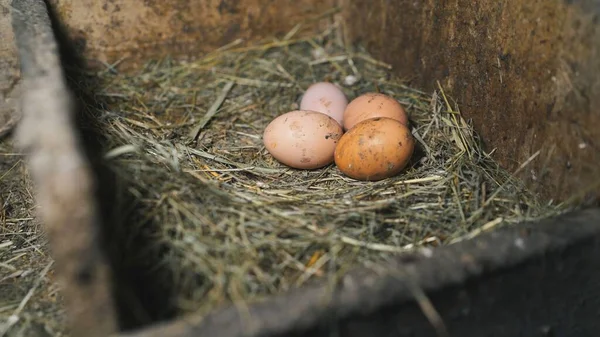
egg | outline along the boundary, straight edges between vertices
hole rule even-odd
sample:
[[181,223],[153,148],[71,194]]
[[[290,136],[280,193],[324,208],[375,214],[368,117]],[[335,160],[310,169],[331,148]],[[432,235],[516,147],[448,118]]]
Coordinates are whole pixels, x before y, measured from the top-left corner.
[[335,150],[334,159],[336,165],[342,173],[353,179],[372,181],[380,180],[394,176],[401,172],[407,165],[414,151],[414,139],[408,127],[395,119],[383,117],[378,117],[359,122],[341,137]]
[[328,82],[319,82],[311,85],[305,92],[300,103],[300,110],[309,110],[323,113],[333,118],[342,126],[344,112],[348,104],[348,100],[346,96],[340,88],[333,84]]
[[405,125],[408,125],[408,117],[403,107],[396,99],[381,93],[366,93],[352,100],[347,106],[343,115],[343,126],[345,130],[349,130],[358,123],[364,120],[377,117],[385,117],[394,119]]
[[323,113],[312,111],[295,110],[281,115],[272,120],[265,129],[263,135],[263,142],[268,152],[278,161],[293,168],[302,169],[314,169],[326,166],[334,161],[334,152],[338,141],[343,134],[343,130],[340,124],[333,118]]

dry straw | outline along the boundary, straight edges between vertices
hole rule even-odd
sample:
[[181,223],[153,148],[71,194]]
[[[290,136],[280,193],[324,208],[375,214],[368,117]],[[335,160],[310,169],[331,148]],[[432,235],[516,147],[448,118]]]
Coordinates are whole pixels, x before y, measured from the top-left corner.
[[[425,93],[406,86],[402,80],[391,75],[390,67],[360,50],[350,51],[336,43],[336,26],[320,34],[295,40],[291,33],[285,39],[264,41],[249,47],[227,46],[188,64],[167,59],[149,63],[135,74],[124,75],[111,70],[101,73],[100,88],[95,90],[96,101],[103,102],[102,108],[88,107],[105,137],[105,157],[126,186],[127,192],[136,202],[124,232],[127,240],[142,238],[152,246],[129,257],[161,261],[154,268],[154,277],[175,289],[179,310],[207,312],[230,301],[239,303],[281,292],[317,279],[334,278],[351,268],[380,261],[415,247],[448,244],[496,227],[555,214],[556,208],[542,204],[486,154],[473,130],[441,88],[432,93]],[[379,91],[398,99],[407,109],[418,148],[409,167],[397,177],[377,182],[355,181],[346,177],[333,165],[313,171],[294,170],[277,163],[265,149],[261,140],[263,130],[274,117],[296,108],[304,90],[315,81],[330,81],[340,84],[350,99],[368,91]]]

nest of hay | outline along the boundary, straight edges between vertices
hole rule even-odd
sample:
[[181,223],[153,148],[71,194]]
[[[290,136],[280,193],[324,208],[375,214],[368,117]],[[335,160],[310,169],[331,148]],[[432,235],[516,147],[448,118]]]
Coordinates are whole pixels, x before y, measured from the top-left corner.
[[[320,279],[334,279],[350,268],[381,261],[407,250],[429,245],[449,244],[491,228],[555,214],[556,208],[539,202],[508,172],[501,169],[484,150],[472,128],[441,88],[433,93],[425,93],[406,86],[404,81],[391,75],[391,67],[375,59],[360,49],[350,50],[337,42],[334,26],[319,35],[295,38],[294,34],[244,47],[229,45],[192,62],[178,62],[166,59],[149,63],[134,74],[120,74],[110,68],[95,76],[101,80],[94,92],[95,100],[102,104],[87,107],[104,135],[105,157],[111,168],[127,186],[127,194],[137,202],[126,228],[126,240],[142,237],[154,244],[128,258],[159,260],[153,267],[154,277],[173,287],[178,310],[207,312],[228,302],[240,303],[265,297]],[[408,167],[398,176],[378,182],[355,181],[345,176],[333,165],[317,170],[296,170],[280,165],[265,149],[261,139],[264,128],[277,115],[296,109],[304,90],[317,80],[339,83],[349,99],[369,91],[378,91],[398,99],[406,108],[417,143],[414,157]]]

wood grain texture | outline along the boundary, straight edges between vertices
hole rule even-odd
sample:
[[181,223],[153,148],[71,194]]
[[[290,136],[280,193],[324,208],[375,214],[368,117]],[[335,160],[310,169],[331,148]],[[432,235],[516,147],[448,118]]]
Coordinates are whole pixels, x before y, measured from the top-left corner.
[[317,1],[311,0],[176,0],[49,0],[59,19],[63,22],[70,37],[76,44],[79,50],[92,66],[100,66],[95,61],[113,63],[125,58],[122,68],[135,67],[150,57],[169,56],[192,59],[197,55],[211,51],[238,39],[249,41],[286,33],[303,20],[317,16],[333,8],[334,0]]
[[600,127],[600,0],[560,1],[470,1],[462,0],[442,1],[389,1],[346,0],[344,16],[347,36],[353,41],[363,43],[376,56],[393,65],[397,74],[414,79],[411,84],[429,90],[437,89],[436,81],[440,81],[446,92],[453,97],[466,117],[471,118],[490,151],[495,149],[494,157],[506,168],[513,172],[539,150],[539,154],[520,176],[545,199],[566,200],[573,197],[577,203],[598,203],[600,199]]

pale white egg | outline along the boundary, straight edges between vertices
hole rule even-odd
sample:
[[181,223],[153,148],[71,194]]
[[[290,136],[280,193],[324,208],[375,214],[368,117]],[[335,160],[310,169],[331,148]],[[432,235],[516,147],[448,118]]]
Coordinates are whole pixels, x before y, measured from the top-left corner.
[[344,112],[348,103],[348,99],[341,89],[334,84],[329,82],[319,82],[311,85],[305,92],[300,103],[300,110],[314,111],[326,114],[336,120],[341,125],[343,125],[343,120]]

